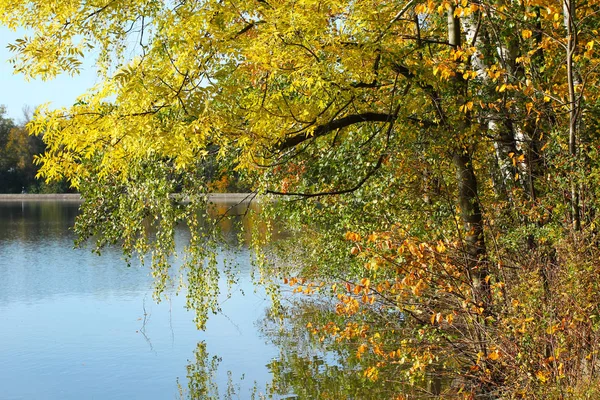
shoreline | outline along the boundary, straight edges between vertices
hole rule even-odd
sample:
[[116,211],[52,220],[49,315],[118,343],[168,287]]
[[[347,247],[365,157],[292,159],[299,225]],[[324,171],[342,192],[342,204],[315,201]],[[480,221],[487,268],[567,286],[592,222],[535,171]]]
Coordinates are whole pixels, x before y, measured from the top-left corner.
[[[31,201],[54,201],[77,202],[83,201],[79,193],[69,193],[67,194],[0,194],[0,202]],[[253,200],[257,200],[255,195],[252,193],[210,193],[208,199],[209,201],[230,202],[241,202]]]

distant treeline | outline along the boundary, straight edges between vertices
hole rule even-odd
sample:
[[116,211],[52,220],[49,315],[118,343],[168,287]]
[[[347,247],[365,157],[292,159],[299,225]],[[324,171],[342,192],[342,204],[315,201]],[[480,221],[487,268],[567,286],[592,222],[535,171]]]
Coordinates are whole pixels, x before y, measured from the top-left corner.
[[0,105],[0,193],[65,193],[70,191],[67,183],[57,183],[47,184],[43,181],[35,179],[39,166],[34,163],[34,156],[44,153],[46,146],[41,137],[29,135],[26,124],[31,114],[24,109],[24,122],[18,123],[7,117],[5,107]]

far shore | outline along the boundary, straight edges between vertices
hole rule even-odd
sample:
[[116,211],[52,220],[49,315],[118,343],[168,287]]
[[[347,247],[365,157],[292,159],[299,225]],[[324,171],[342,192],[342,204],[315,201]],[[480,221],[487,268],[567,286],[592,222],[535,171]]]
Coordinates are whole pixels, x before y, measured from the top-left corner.
[[[80,194],[68,193],[70,194],[0,194],[0,202],[29,201],[57,201],[80,202],[82,201]],[[253,193],[211,193],[209,196],[209,201],[230,202],[240,202],[254,200],[258,200],[256,195]]]

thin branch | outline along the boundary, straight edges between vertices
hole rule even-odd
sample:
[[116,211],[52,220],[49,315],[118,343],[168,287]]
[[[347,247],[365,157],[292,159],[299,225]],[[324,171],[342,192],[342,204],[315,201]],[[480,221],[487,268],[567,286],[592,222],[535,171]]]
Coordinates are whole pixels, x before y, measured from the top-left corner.
[[243,28],[235,34],[234,38],[236,38],[242,35],[253,28],[260,24],[264,23],[265,21],[260,20],[258,21],[249,23]]
[[382,39],[382,38],[393,25],[403,17],[403,16],[410,8],[415,2],[415,0],[410,0],[396,15],[389,23],[387,27],[381,32],[375,41],[376,42],[377,42]]
[[311,49],[304,45],[303,44],[286,42],[285,40],[282,40],[284,44],[292,46],[296,46],[304,49],[308,52],[315,58],[317,62],[320,62],[321,60],[319,58]]
[[350,188],[341,190],[333,191],[328,191],[313,193],[291,192],[281,192],[277,191],[267,190],[266,193],[276,195],[297,196],[305,198],[319,197],[333,195],[338,195],[353,192],[357,190],[365,184],[368,180],[382,165],[386,155],[382,154],[379,158],[377,163],[374,168],[367,173],[356,185]]

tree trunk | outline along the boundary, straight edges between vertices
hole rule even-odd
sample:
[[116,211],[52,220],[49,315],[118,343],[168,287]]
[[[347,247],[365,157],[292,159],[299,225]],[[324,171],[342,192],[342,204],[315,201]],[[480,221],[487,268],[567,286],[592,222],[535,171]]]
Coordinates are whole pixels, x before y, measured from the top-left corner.
[[458,186],[459,205],[463,224],[466,262],[473,288],[473,300],[479,306],[487,310],[490,305],[490,288],[486,280],[489,273],[486,263],[486,250],[483,227],[483,219],[479,203],[477,191],[477,182],[475,174],[473,170],[471,158],[466,149],[461,150],[456,150],[453,156],[453,160],[456,170],[456,175]]
[[571,157],[571,211],[573,228],[578,232],[581,227],[581,223],[579,197],[579,193],[575,171],[577,163],[577,129],[579,113],[579,106],[577,96],[575,90],[579,80],[573,68],[573,57],[576,50],[577,42],[577,33],[575,25],[575,0],[563,0],[564,20],[567,36],[566,63],[569,100],[569,153]]
[[[483,219],[479,202],[478,189],[470,153],[467,147],[458,144],[453,154],[453,161],[456,171],[458,190],[458,199],[464,231],[463,239],[465,248],[466,264],[473,288],[473,299],[475,303],[487,310],[490,305],[490,289],[485,279],[489,273],[485,261],[486,251],[483,227]],[[448,10],[448,40],[451,46],[457,48],[461,46],[461,30],[460,19],[454,16],[454,6]],[[464,93],[467,82],[460,75],[454,79],[457,87],[457,92]],[[471,123],[467,120],[467,126]]]
[[[512,190],[519,183],[529,193],[526,177],[528,173],[526,162],[518,157],[523,152],[518,142],[518,137],[523,135],[512,119],[509,111],[504,108],[496,111],[491,108],[480,119],[479,123],[487,129],[494,137],[494,146],[496,154],[496,159],[501,178],[502,185],[496,185],[496,192],[511,201],[515,201]],[[483,97],[486,95],[485,90],[494,93],[495,85],[491,80],[487,72],[488,65],[494,64],[500,56],[501,65],[509,71],[509,76],[518,77],[523,75],[523,69],[515,62],[518,55],[518,47],[513,39],[508,45],[500,42],[492,43],[488,32],[481,22],[483,18],[491,18],[492,15],[484,16],[482,11],[477,11],[462,19],[466,38],[469,46],[473,46],[477,49],[471,57],[471,68],[477,73],[477,77],[485,84],[479,94]],[[503,92],[501,96],[508,96],[508,92]],[[511,83],[509,79],[506,83]]]
[[[472,287],[472,300],[476,307],[482,310],[481,315],[474,315],[473,327],[475,335],[472,339],[475,352],[485,355],[481,358],[482,370],[488,369],[487,362],[488,347],[485,333],[486,320],[485,316],[489,315],[491,307],[491,292],[488,278],[489,272],[486,257],[486,249],[484,237],[483,220],[478,193],[477,181],[473,166],[469,144],[458,141],[452,155],[453,162],[456,169],[456,175],[458,190],[458,202],[463,228],[463,241],[465,260],[465,269]],[[461,47],[461,30],[460,19],[454,16],[454,6],[450,6],[448,13],[448,41],[455,49]],[[459,96],[467,91],[468,82],[463,78],[461,74],[457,74],[453,79],[455,86],[455,93]],[[469,129],[472,123],[467,112],[463,129]],[[492,390],[485,384],[479,389],[485,394]]]

